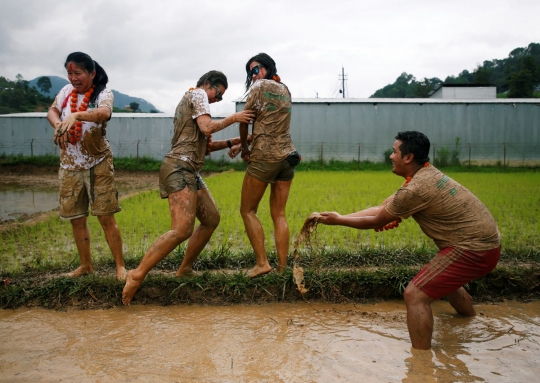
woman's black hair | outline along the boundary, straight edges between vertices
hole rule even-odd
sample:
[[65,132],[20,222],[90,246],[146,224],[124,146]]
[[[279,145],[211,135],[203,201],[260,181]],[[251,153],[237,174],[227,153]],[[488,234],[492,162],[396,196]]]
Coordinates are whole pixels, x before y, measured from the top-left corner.
[[245,84],[246,86],[246,92],[251,85],[252,81],[252,77],[250,68],[250,64],[255,61],[262,65],[266,69],[267,73],[264,79],[272,79],[273,76],[277,75],[277,70],[275,62],[268,54],[264,53],[259,53],[248,60],[246,65],[246,69],[247,75]]
[[102,67],[87,54],[80,52],[73,52],[67,56],[64,66],[67,70],[68,63],[71,62],[82,68],[89,73],[95,70],[96,74],[93,80],[93,85],[95,85],[95,89],[90,98],[90,103],[94,103],[101,92],[105,89],[108,82],[108,77],[106,73]]
[[414,156],[413,161],[420,165],[423,165],[427,162],[429,162],[429,158],[430,142],[427,136],[421,132],[415,131],[407,131],[403,132],[399,132],[395,138],[397,140],[403,141],[400,146],[401,156],[402,159],[405,155],[412,153]]
[[198,87],[200,87],[204,85],[204,83],[208,81],[212,86],[222,85],[226,90],[228,87],[228,83],[227,78],[222,72],[214,70],[212,70],[203,75],[198,81],[196,85]]

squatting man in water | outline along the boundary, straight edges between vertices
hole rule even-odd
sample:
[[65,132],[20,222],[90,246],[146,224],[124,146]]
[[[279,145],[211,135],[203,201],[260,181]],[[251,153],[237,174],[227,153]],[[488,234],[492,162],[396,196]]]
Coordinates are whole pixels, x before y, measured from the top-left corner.
[[469,295],[462,286],[489,273],[494,269],[500,257],[501,239],[497,224],[484,204],[467,189],[428,163],[430,143],[425,134],[415,131],[398,132],[390,158],[393,164],[393,173],[406,179],[402,187],[379,206],[342,216],[336,212],[322,212],[317,222],[329,225],[338,225],[361,229],[372,229],[381,230],[394,227],[403,219],[411,217],[419,224],[423,232],[434,241],[439,249],[438,253],[412,280],[405,290],[404,295],[407,312],[407,325],[413,348],[426,350],[431,347],[433,327],[433,317],[430,304],[445,296],[456,312],[469,318],[476,315]]

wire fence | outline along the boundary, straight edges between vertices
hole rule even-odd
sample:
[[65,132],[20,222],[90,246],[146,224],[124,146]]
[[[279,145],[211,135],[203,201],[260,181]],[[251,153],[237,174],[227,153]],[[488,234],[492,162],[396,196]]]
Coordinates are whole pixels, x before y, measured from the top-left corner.
[[[440,166],[456,164],[469,165],[494,165],[518,167],[540,167],[540,143],[521,144],[507,143],[485,144],[478,143],[448,144],[432,143],[430,154],[431,162]],[[301,142],[295,142],[295,146],[305,160],[327,162],[336,160],[348,162],[352,161],[361,162],[365,161],[376,162],[384,162],[392,152],[389,145],[357,143]],[[170,148],[170,144],[159,141],[125,140],[127,141],[109,141],[115,157],[149,157],[161,160]],[[59,155],[59,148],[50,140],[28,138],[23,140],[15,140],[8,142],[0,142],[0,153],[6,155],[38,156],[43,155]],[[232,161],[225,151],[211,153],[210,158],[217,160]]]

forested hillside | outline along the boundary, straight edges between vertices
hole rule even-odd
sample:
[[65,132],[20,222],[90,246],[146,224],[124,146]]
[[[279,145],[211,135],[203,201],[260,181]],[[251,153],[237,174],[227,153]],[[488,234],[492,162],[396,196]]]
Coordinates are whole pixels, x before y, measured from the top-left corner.
[[52,98],[43,95],[34,88],[29,86],[29,82],[23,79],[20,73],[17,77],[16,81],[12,81],[1,76],[0,77],[0,114],[16,113],[27,112],[44,111],[49,107],[53,100]]
[[[42,76],[29,81],[24,80],[22,75],[18,74],[15,81],[0,76],[0,114],[35,112],[46,111],[52,103],[55,96],[62,87],[69,83],[66,79],[56,76]],[[128,112],[159,113],[154,105],[141,98],[134,97],[112,90],[114,97],[114,112]]]
[[[527,48],[517,48],[511,51],[508,57],[503,59],[486,60],[471,72],[465,69],[457,76],[450,75],[444,80],[444,84],[489,84],[497,86],[497,97],[520,98],[527,98],[540,97],[540,43],[531,43]],[[426,78],[419,80],[412,75],[404,72],[394,82],[376,91],[371,97],[376,98],[424,98],[442,82],[439,78]]]

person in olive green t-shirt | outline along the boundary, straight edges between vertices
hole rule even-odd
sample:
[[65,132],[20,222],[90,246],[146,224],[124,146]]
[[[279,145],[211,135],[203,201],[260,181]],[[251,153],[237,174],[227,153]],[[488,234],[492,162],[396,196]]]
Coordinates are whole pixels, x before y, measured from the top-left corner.
[[270,197],[270,211],[274,226],[274,234],[278,260],[278,272],[282,272],[286,269],[290,238],[290,233],[285,214],[286,206],[296,166],[300,162],[300,157],[293,144],[290,134],[291,108],[292,104],[291,95],[287,87],[279,78],[274,60],[268,54],[260,53],[249,60],[246,65],[246,89],[250,91],[243,110],[253,110],[256,114],[253,125],[251,149],[247,147],[248,125],[240,123],[241,152],[242,158],[249,163],[243,182],[241,198],[241,213],[246,231],[256,257],[256,265],[248,272],[251,278],[271,272],[272,268],[268,261],[264,241],[264,232],[257,215],[258,207],[268,185],[271,184]]

